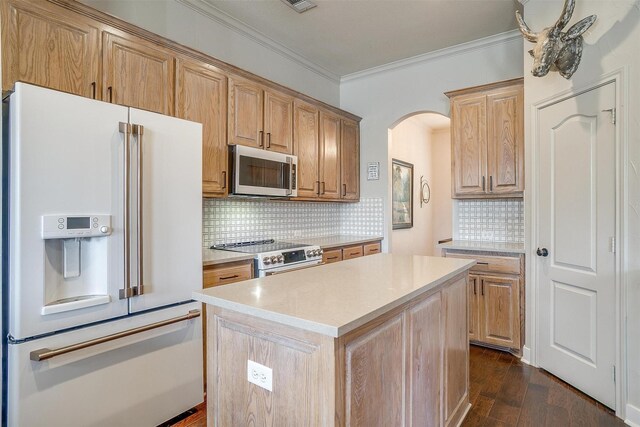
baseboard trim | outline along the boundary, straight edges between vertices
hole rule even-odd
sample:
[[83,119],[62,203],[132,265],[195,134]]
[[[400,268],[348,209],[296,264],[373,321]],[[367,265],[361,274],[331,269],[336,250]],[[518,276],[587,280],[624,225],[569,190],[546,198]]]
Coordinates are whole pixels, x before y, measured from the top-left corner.
[[640,427],[640,408],[630,404],[626,404],[626,417],[624,421],[627,425],[635,427]]
[[525,363],[529,365],[532,365],[531,360],[531,349],[528,347],[523,345],[521,362]]

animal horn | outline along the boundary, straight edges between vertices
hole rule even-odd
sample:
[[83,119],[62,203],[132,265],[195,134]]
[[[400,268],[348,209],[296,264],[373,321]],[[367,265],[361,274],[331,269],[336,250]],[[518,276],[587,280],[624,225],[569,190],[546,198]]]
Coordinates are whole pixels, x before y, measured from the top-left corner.
[[575,0],[565,0],[562,12],[557,22],[555,23],[554,28],[558,30],[561,30],[567,25],[571,18],[575,7]]
[[524,21],[519,11],[516,11],[516,18],[518,22],[520,29],[521,32],[526,39],[531,42],[537,42],[538,35],[532,31]]

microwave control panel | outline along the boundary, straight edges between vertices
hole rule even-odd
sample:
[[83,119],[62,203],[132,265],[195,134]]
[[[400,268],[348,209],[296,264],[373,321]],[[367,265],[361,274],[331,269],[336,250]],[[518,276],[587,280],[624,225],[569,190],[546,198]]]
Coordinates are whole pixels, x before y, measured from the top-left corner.
[[111,220],[111,215],[104,215],[93,214],[89,215],[46,215],[42,216],[42,239],[58,239],[77,238],[107,236],[112,233]]

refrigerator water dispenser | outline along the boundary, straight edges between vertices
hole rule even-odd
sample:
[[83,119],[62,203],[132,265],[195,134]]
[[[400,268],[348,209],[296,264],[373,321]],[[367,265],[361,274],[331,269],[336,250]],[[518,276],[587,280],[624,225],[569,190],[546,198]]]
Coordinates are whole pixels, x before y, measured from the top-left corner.
[[112,233],[110,215],[47,215],[42,217],[42,237],[45,241],[44,302],[41,313],[45,315],[59,313],[111,302],[108,293],[108,237]]

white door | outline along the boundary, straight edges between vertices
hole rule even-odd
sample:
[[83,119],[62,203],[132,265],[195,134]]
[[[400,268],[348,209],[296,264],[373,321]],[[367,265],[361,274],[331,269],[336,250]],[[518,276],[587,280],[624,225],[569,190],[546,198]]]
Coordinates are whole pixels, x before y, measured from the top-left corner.
[[[10,166],[10,214],[9,318],[10,335],[17,340],[121,316],[127,315],[127,302],[119,299],[119,289],[123,286],[122,179],[123,136],[119,131],[119,123],[128,120],[128,108],[18,82],[10,99]],[[78,277],[63,277],[63,239],[42,240],[42,217],[46,215],[67,216],[84,216],[93,214],[111,216],[112,233],[104,237],[83,238],[80,242],[80,267]],[[45,308],[56,308],[55,312],[46,312]]]
[[611,408],[615,408],[615,393],[614,370],[616,349],[615,264],[615,254],[611,247],[615,231],[615,127],[610,109],[615,108],[615,83],[610,83],[541,110],[539,117],[539,169],[537,174],[539,199],[537,214],[538,226],[537,242],[538,246],[537,272],[539,296],[538,313],[538,359],[540,367],[557,376]]
[[[141,278],[143,294],[130,298],[130,313],[137,312],[191,300],[192,291],[202,289],[202,124],[130,108],[130,124],[143,126],[142,136],[132,134],[131,225],[132,258],[131,263],[132,286],[138,286]],[[140,160],[138,154],[139,143],[142,151],[142,195],[140,205],[138,199],[137,166]],[[142,224],[138,224],[137,208],[142,209]],[[141,277],[138,272],[138,258],[142,259]],[[136,245],[141,232],[141,246]],[[142,252],[138,257],[138,249]]]

